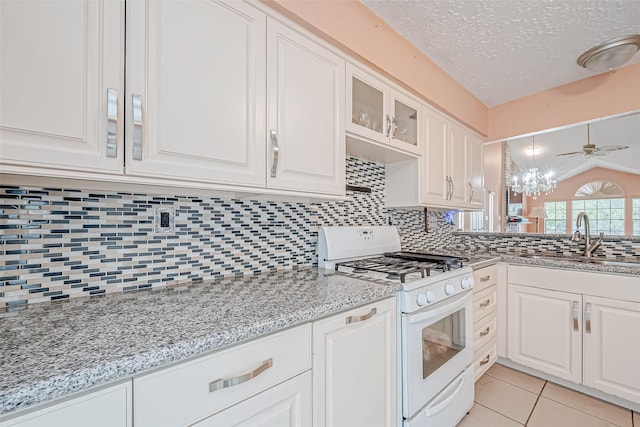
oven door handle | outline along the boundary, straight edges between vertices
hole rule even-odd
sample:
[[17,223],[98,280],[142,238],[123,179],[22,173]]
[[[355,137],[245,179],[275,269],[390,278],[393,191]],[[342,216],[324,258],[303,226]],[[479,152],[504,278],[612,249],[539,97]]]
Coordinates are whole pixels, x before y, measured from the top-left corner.
[[446,304],[441,307],[426,310],[413,315],[409,315],[409,324],[413,324],[423,322],[426,320],[435,319],[445,314],[452,313],[464,307],[467,303],[468,298],[470,294],[464,293],[446,300]]
[[456,396],[464,384],[465,380],[465,376],[460,376],[458,383],[455,387],[452,385],[440,396],[437,399],[433,404],[425,408],[424,412],[425,416],[429,417],[441,411],[447,407]]

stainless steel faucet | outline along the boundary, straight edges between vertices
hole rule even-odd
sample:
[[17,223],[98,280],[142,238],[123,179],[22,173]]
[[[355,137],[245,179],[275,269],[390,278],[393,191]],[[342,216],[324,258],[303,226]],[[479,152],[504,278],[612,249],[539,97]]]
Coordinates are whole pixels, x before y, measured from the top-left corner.
[[[590,234],[590,226],[588,217],[585,212],[579,212],[576,222],[576,228],[578,228],[581,226],[582,220],[584,218],[585,225],[584,236],[585,246],[583,254],[584,257],[592,257],[594,252],[601,244],[605,233],[601,232],[598,239],[592,244]],[[580,241],[580,234],[579,228],[573,234],[572,241]]]

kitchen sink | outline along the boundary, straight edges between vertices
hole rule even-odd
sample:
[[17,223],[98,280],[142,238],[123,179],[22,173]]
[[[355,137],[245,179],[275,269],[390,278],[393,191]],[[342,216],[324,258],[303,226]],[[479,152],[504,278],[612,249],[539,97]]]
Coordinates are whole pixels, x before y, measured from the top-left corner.
[[608,266],[627,267],[635,267],[640,268],[640,262],[628,262],[622,261],[601,259],[597,258],[575,257],[550,256],[540,255],[530,255],[521,255],[522,257],[532,259],[555,261],[563,261],[579,263],[588,263]]

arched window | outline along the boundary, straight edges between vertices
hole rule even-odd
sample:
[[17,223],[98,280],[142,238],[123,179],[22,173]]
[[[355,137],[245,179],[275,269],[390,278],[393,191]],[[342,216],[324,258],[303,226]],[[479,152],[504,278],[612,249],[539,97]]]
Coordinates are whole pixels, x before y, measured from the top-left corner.
[[622,188],[614,182],[606,180],[597,180],[588,183],[580,187],[576,193],[572,202],[572,222],[575,224],[577,217],[580,212],[585,212],[590,219],[591,233],[596,234],[602,232],[608,235],[625,235],[625,205],[624,192]]

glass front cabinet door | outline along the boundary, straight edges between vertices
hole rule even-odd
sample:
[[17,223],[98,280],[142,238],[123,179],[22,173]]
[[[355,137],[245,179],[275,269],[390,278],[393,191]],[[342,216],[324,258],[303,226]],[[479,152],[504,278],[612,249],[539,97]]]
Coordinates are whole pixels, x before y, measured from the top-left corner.
[[389,145],[402,150],[418,154],[419,145],[418,124],[420,112],[420,102],[390,86],[390,84],[351,64],[347,64],[347,130],[351,133],[382,144]]

